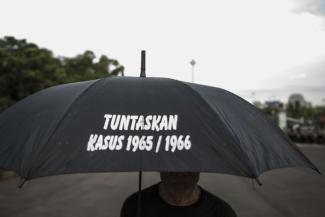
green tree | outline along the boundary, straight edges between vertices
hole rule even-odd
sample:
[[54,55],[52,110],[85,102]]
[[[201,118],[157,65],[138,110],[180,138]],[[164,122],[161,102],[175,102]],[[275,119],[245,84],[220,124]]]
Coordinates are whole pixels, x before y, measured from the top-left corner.
[[302,117],[307,120],[311,120],[314,121],[316,117],[317,109],[311,106],[300,106],[299,104],[295,104],[289,103],[287,109],[288,116],[299,119],[300,118]]
[[0,112],[4,109],[25,97],[39,90],[55,85],[65,83],[96,79],[113,75],[124,74],[124,68],[117,60],[111,59],[104,55],[99,58],[99,61],[95,62],[95,54],[91,51],[86,51],[81,54],[71,58],[65,57],[55,57],[51,51],[37,46],[36,44],[27,42],[24,38],[22,40],[7,36],[8,37],[0,38]]
[[263,113],[267,115],[274,123],[278,124],[278,110],[274,109],[270,107],[267,107],[262,109]]

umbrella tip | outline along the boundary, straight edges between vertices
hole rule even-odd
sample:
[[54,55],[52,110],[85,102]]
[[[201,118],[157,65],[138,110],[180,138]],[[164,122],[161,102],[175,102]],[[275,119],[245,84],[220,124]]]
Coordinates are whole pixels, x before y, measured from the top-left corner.
[[146,60],[145,62],[146,56],[146,52],[147,51],[143,50],[141,52],[141,68],[140,77],[146,77],[145,68]]
[[26,178],[21,178],[18,184],[18,188],[21,189],[23,187],[27,180]]
[[259,186],[262,186],[262,182],[260,181],[258,177],[256,177],[255,180]]

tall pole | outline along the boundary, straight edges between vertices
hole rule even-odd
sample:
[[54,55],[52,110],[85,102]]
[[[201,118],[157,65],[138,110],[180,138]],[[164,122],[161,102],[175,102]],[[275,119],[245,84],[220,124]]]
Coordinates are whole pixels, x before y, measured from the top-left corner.
[[192,66],[192,79],[191,80],[193,84],[194,82],[194,67],[196,63],[196,62],[193,58],[190,62],[190,63]]
[[146,52],[147,51],[143,50],[141,52],[141,70],[140,77],[146,77],[145,69],[146,61]]
[[255,100],[255,92],[253,90],[251,94],[252,98],[252,104],[254,104]]
[[[137,217],[141,217],[141,202],[142,184],[142,170],[139,171],[138,180],[138,188],[137,209]],[[147,51],[143,50],[141,52],[141,66],[140,77],[146,77],[145,69],[146,61],[146,52]]]
[[137,206],[137,217],[141,217],[141,201],[142,185],[142,172],[140,169],[138,177],[138,191]]

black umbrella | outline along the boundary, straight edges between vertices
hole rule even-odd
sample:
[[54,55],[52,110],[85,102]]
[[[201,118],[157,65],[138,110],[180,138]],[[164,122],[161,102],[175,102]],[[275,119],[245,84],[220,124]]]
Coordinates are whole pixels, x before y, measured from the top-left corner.
[[60,85],[43,90],[28,97],[1,113],[0,120],[0,167],[15,171],[22,177],[28,180],[37,177],[69,173],[119,171],[194,171],[226,173],[255,178],[266,170],[291,166],[306,166],[316,170],[315,166],[304,156],[285,134],[256,108],[241,98],[223,89],[163,78],[108,77],[103,79]]
[[256,179],[262,172],[272,169],[293,166],[306,166],[318,171],[316,167],[303,155],[292,141],[274,124],[255,107],[241,98],[223,89],[163,78],[145,78],[143,66],[142,77],[109,77],[101,79],[55,86],[33,94],[1,113],[0,118],[0,168],[15,171],[26,181],[33,178],[60,174],[90,172],[131,171],[191,171],[227,173]]

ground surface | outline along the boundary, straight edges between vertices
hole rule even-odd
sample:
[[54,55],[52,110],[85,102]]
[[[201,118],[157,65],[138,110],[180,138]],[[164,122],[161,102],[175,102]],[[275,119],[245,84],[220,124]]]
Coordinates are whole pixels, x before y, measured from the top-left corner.
[[[108,173],[106,174],[89,174],[57,176],[37,179],[26,183],[23,189],[17,189],[18,179],[14,178],[0,182],[0,217],[59,217],[64,216],[95,217],[118,217],[122,202],[128,195],[137,190],[137,173]],[[228,175],[206,174],[201,175],[200,185],[230,203],[240,217],[319,217],[325,216],[325,175],[319,175],[309,170],[298,168],[273,170],[262,175],[260,179],[263,184],[262,188],[248,179]],[[305,145],[300,148],[318,167],[325,174],[325,146]],[[144,173],[144,187],[159,181],[157,173]]]

